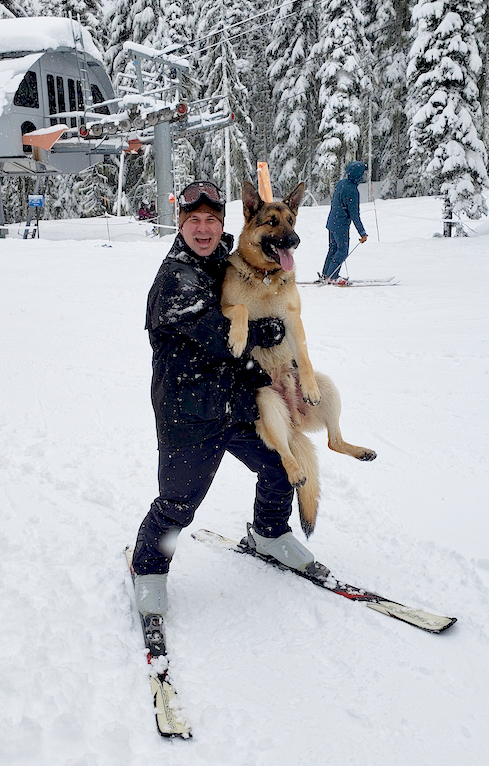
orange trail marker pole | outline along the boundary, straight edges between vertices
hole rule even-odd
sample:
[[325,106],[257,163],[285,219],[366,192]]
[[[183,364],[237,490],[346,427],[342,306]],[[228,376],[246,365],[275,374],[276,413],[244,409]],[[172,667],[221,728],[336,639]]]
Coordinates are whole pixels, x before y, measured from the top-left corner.
[[259,161],[257,162],[258,182],[258,188],[259,194],[263,201],[268,202],[273,202],[273,196],[269,172],[268,163]]

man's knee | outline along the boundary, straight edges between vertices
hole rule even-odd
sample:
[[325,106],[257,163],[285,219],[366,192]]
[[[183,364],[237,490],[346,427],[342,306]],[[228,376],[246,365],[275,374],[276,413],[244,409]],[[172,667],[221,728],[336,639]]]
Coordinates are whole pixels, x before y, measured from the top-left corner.
[[178,527],[182,528],[187,526],[192,522],[195,513],[195,509],[194,505],[183,501],[171,501],[162,497],[158,497],[153,502],[150,508],[150,514],[156,523],[157,527],[165,529],[171,527]]

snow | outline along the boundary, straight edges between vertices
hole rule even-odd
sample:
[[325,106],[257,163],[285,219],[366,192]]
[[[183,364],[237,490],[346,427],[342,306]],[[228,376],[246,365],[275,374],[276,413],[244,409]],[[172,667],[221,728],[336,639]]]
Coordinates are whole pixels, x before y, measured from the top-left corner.
[[[450,763],[484,766],[487,762],[489,655],[488,453],[487,448],[489,222],[470,222],[469,237],[446,240],[432,235],[441,230],[441,200],[423,198],[362,203],[362,218],[370,238],[352,254],[347,267],[351,277],[398,277],[399,286],[350,289],[302,286],[303,315],[312,362],[336,381],[343,398],[342,431],[347,440],[376,449],[378,460],[363,464],[328,450],[326,434],[314,435],[321,464],[322,496],[317,530],[308,545],[338,577],[407,604],[460,619],[446,634],[430,635],[247,558],[194,542],[190,531],[204,526],[238,539],[251,515],[255,478],[231,457],[225,459],[193,525],[181,533],[169,580],[170,611],[168,621],[171,673],[193,728],[193,740],[169,742],[156,735],[144,654],[123,555],[156,493],[156,443],[149,391],[152,358],[144,327],[146,295],[172,238],[145,238],[146,225],[123,219],[40,222],[40,240],[22,241],[12,225],[9,238],[0,241],[1,403],[0,418],[1,600],[0,667],[0,759],[3,766],[133,766],[161,762],[179,766],[303,766],[322,763],[334,766],[440,766]],[[313,279],[326,253],[326,207],[301,208],[298,221],[297,278]],[[229,203],[226,229],[237,235],[242,223],[241,204]],[[295,508],[291,524],[302,540]]]
[[29,68],[33,66],[40,57],[41,53],[36,53],[13,59],[6,59],[0,60],[0,117],[4,109],[13,98],[21,82]]
[[[0,20],[0,54],[17,53],[31,51],[41,51],[56,50],[60,48],[75,48],[82,49],[79,43],[75,43],[73,29],[79,31],[78,22],[65,18],[48,17],[30,17]],[[102,63],[102,57],[95,45],[90,34],[87,29],[82,27],[83,43],[86,53],[90,55]]]
[[166,49],[160,50],[147,46],[142,45],[132,42],[124,42],[123,47],[126,51],[133,52],[150,59],[164,59],[166,63],[170,61],[174,63],[175,66],[184,70],[190,70],[190,64],[183,58],[172,55],[170,47],[167,53]]

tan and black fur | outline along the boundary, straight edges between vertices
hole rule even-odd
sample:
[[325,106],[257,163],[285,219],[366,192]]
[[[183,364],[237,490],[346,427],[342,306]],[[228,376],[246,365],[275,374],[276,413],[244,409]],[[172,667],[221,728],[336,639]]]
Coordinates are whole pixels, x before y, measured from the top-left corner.
[[260,417],[256,424],[257,432],[267,446],[279,453],[290,482],[297,490],[302,528],[308,537],[314,529],[320,492],[317,461],[314,446],[304,433],[327,429],[330,449],[363,460],[374,460],[376,455],[375,451],[346,443],[342,437],[339,424],[341,406],[339,393],[334,384],[326,375],[314,372],[308,354],[304,330],[300,316],[300,298],[295,282],[292,254],[300,240],[294,230],[296,217],[305,189],[302,182],[281,202],[264,202],[251,184],[245,181],[242,194],[245,224],[239,239],[237,250],[230,256],[222,291],[222,311],[231,321],[229,344],[234,356],[239,357],[245,349],[248,335],[248,321],[270,316],[282,318],[287,335],[281,344],[268,349],[254,347],[252,355],[271,377],[274,385],[258,389],[257,396]]

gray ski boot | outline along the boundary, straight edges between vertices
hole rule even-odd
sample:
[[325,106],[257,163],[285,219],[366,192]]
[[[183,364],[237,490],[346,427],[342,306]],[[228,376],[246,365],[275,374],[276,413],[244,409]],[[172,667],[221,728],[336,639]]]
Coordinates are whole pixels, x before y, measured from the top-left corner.
[[150,614],[164,616],[168,608],[167,585],[168,574],[151,574],[147,575],[136,575],[134,584],[135,588],[136,605],[141,615],[145,616]]
[[276,538],[269,538],[259,535],[250,524],[248,527],[248,545],[256,550],[260,555],[272,557],[289,568],[302,572],[306,571],[309,566],[314,563],[314,556],[300,541],[296,539],[292,532],[288,532]]

